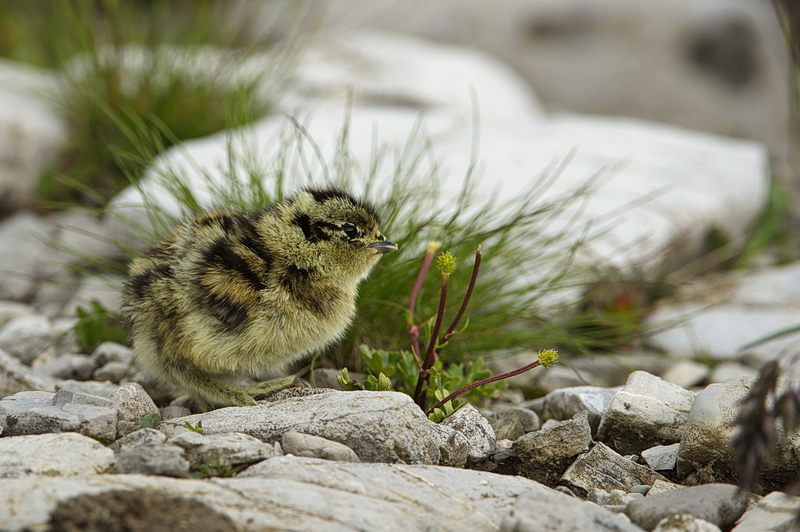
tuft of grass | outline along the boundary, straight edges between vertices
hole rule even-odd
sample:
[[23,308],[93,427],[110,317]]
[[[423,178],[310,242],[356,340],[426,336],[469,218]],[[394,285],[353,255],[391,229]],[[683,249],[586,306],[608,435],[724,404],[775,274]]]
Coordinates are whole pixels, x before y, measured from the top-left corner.
[[[270,42],[252,43],[246,31],[221,27],[222,3],[212,0],[155,0],[148,2],[109,0],[65,0],[57,2],[38,0],[11,0],[0,7],[0,54],[54,69],[61,73],[61,87],[51,96],[67,123],[67,139],[54,166],[42,175],[38,192],[45,208],[58,208],[63,202],[102,207],[117,192],[136,179],[158,153],[184,140],[202,137],[224,129],[244,125],[270,111],[267,76],[279,76],[278,69],[262,68],[263,74],[245,76],[243,64],[257,53],[262,53]],[[272,62],[283,67],[283,56],[275,50]]]

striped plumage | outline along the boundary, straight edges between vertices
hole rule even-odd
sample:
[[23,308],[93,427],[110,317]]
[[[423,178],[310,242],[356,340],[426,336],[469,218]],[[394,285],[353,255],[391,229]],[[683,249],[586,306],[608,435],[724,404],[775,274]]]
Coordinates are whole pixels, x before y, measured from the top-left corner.
[[383,253],[398,249],[380,233],[379,217],[372,207],[336,189],[304,190],[292,198],[256,215],[223,210],[211,211],[175,228],[167,238],[131,263],[123,295],[123,315],[129,325],[136,361],[159,377],[181,386],[194,397],[201,407],[255,404],[254,398],[291,385],[294,377],[278,378],[246,389],[229,384],[236,377],[283,371],[288,365],[334,342],[344,334],[354,315],[357,288]]

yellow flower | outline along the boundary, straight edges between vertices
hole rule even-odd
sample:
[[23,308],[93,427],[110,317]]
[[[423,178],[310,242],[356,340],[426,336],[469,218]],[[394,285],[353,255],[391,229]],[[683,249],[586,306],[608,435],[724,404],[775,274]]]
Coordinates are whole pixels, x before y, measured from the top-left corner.
[[455,269],[456,265],[456,259],[454,255],[449,252],[441,253],[437,258],[437,269],[444,275],[448,275]]
[[558,354],[556,350],[552,349],[547,349],[539,352],[539,361],[542,366],[549,368],[555,364],[558,360]]

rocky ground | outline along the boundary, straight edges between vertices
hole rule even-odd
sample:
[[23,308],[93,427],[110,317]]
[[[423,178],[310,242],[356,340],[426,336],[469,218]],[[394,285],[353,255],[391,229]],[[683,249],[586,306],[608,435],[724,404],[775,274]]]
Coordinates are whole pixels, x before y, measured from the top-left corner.
[[[262,530],[713,531],[755,532],[788,529],[800,509],[800,498],[776,491],[798,476],[797,437],[793,433],[764,472],[760,493],[741,493],[733,440],[739,405],[763,364],[794,352],[798,334],[750,347],[753,342],[799,323],[798,266],[767,267],[688,282],[648,318],[652,328],[679,323],[652,336],[649,350],[576,357],[562,353],[570,367],[541,368],[511,379],[512,388],[547,392],[531,402],[510,394],[492,409],[463,408],[440,424],[431,423],[407,395],[391,392],[344,392],[326,388],[286,390],[257,405],[192,415],[170,390],[137,370],[128,346],[106,341],[89,354],[80,350],[74,333],[75,309],[95,299],[114,312],[122,279],[85,277],[76,272],[77,255],[112,259],[119,244],[142,247],[126,224],[73,212],[38,215],[29,210],[36,177],[63,140],[64,126],[46,100],[33,95],[58,88],[54,74],[0,64],[0,121],[9,135],[0,145],[0,178],[5,216],[0,224],[0,435],[0,530]],[[773,133],[756,142],[634,119],[546,113],[525,79],[487,54],[406,36],[363,31],[310,44],[299,58],[292,86],[278,99],[277,112],[237,135],[222,134],[189,142],[160,156],[139,187],[124,190],[111,203],[115,213],[145,225],[144,204],[177,214],[179,209],[162,181],[167,169],[180,177],[205,206],[213,206],[234,152],[270,171],[290,123],[281,112],[297,116],[309,133],[289,148],[334,158],[347,107],[351,158],[356,168],[370,168],[377,144],[384,153],[402,153],[423,123],[421,145],[434,147],[436,157],[424,158],[409,179],[427,179],[435,168],[441,178],[441,197],[434,198],[444,217],[473,162],[476,108],[480,110],[478,177],[470,208],[490,218],[502,214],[486,208],[491,199],[518,202],[541,176],[557,176],[539,199],[568,195],[600,172],[600,178],[580,207],[568,211],[553,225],[571,224],[594,235],[577,261],[612,268],[645,281],[692,264],[706,251],[711,230],[740,248],[764,205],[777,152]],[[373,190],[391,190],[394,165],[377,166]],[[209,61],[223,63],[224,57],[206,49],[202,58],[182,65],[190,76]],[[764,103],[761,118],[774,125],[789,112]],[[523,364],[512,358],[493,361],[495,371],[511,370]],[[256,57],[232,78],[266,67]],[[302,172],[322,174],[320,160],[312,158]],[[731,125],[722,120],[706,130],[732,134]],[[772,98],[767,90],[748,92],[747,98]],[[760,70],[776,77],[774,57]],[[736,110],[761,109],[737,100]]]

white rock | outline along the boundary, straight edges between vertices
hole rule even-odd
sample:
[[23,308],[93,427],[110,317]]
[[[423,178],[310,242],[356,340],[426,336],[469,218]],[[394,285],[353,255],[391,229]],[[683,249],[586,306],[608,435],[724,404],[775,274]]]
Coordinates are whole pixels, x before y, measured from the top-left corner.
[[[527,479],[445,467],[350,463],[284,456],[263,461],[236,478],[218,478],[206,481],[150,477],[137,475],[106,475],[74,481],[70,479],[9,479],[0,483],[0,521],[8,532],[45,529],[52,520],[66,529],[87,529],[87,524],[98,530],[108,530],[108,507],[112,503],[117,517],[134,516],[143,530],[169,529],[216,530],[278,530],[288,528],[301,531],[342,530],[396,531],[400,522],[404,531],[419,532],[430,530],[432,522],[440,532],[494,532],[522,493],[532,494],[532,500],[547,496],[553,492]],[[542,505],[555,509],[567,496],[559,495],[557,499],[548,498]]]
[[[22,64],[0,59],[0,195],[3,199],[3,208],[11,210],[23,207],[35,207],[35,194],[41,172],[54,161],[65,139],[65,124],[51,103],[58,82],[54,75]],[[3,247],[4,252],[11,249]]]
[[726,382],[730,380],[753,379],[758,375],[758,371],[748,366],[735,362],[723,362],[715,367],[711,372],[709,378],[709,382]]
[[1,349],[0,350],[0,398],[24,391],[36,391],[55,392],[55,381],[51,379],[37,375],[27,366]]
[[36,314],[36,310],[33,306],[13,301],[0,301],[0,327],[15,318],[23,316],[30,316]]
[[794,496],[781,492],[773,492],[767,495],[752,508],[744,514],[738,524],[733,528],[732,532],[766,532],[778,530],[790,530],[800,508],[800,497]]
[[113,276],[105,276],[101,277],[89,276],[82,279],[78,290],[66,304],[62,311],[62,315],[75,315],[77,308],[92,309],[92,303],[96,301],[106,310],[112,313],[119,312],[121,301],[121,289],[124,283],[123,279]]
[[686,513],[681,514],[674,514],[661,520],[653,530],[653,532],[721,532],[721,529],[716,525],[705,520]]
[[89,357],[85,355],[71,354],[64,354],[41,364],[34,365],[34,372],[39,375],[61,379],[65,379],[86,380],[90,379],[96,367],[95,362]]
[[440,425],[451,428],[461,433],[466,439],[469,444],[468,458],[471,460],[481,460],[496,450],[496,439],[495,434],[488,420],[469,403],[466,403],[454,413],[443,420]]
[[119,387],[109,398],[114,404],[118,413],[118,438],[140,429],[142,420],[145,416],[158,413],[158,408],[142,386],[134,382],[130,382]]
[[[397,392],[340,392],[332,390],[310,390],[307,395],[272,400],[252,407],[231,407],[162,422],[160,427],[183,426],[187,421],[193,425],[202,421],[203,434],[207,435],[234,432],[246,433],[268,443],[278,442],[284,433],[291,430],[319,436],[342,443],[353,449],[362,461],[376,462],[439,463],[438,440],[431,423],[408,395]],[[303,389],[297,389],[289,393],[303,393]]]
[[192,469],[199,470],[206,468],[227,468],[255,463],[278,455],[273,446],[265,443],[258,439],[243,433],[232,433],[207,435],[189,431],[169,439],[167,443],[184,448],[186,459],[190,462]]
[[352,33],[324,34],[308,40],[296,59],[292,87],[279,105],[285,108],[308,107],[315,100],[337,101],[344,107],[350,97],[357,106],[402,106],[425,110],[442,109],[460,116],[465,126],[472,126],[475,113],[480,117],[477,127],[490,123],[505,126],[518,124],[541,115],[543,111],[530,87],[512,68],[483,52],[465,47],[448,45],[411,36],[363,29]]
[[629,377],[624,389],[615,394],[602,419],[597,432],[598,438],[610,445],[622,454],[636,454],[645,449],[654,445],[675,443],[679,441],[694,398],[694,393],[643,371],[634,371]]
[[500,525],[499,531],[504,532],[560,530],[590,530],[600,532],[639,532],[641,529],[634,525],[623,515],[614,513],[593,503],[553,491],[541,494],[528,492],[521,495],[512,511],[505,516]]
[[664,478],[647,466],[640,465],[620,455],[600,441],[587,453],[580,455],[564,473],[560,483],[567,486],[575,492],[585,494],[594,489],[599,489],[607,491],[618,490],[629,491],[634,485],[651,485],[657,480]]
[[773,6],[762,2],[718,0],[671,0],[658,2],[574,0],[521,1],[517,0],[434,2],[423,0],[374,0],[368,3],[351,0],[326,0],[326,23],[335,28],[346,30],[363,26],[377,27],[480,48],[511,64],[529,80],[548,108],[590,114],[634,116],[737,137],[757,139],[767,144],[779,164],[779,174],[788,179],[786,163],[791,147],[785,132],[789,130],[791,62]]
[[150,443],[131,447],[119,451],[116,464],[116,471],[121,474],[154,475],[168,476],[182,478],[188,476],[190,469],[190,462],[184,458],[184,450],[179,446],[167,444]]
[[680,359],[670,366],[661,377],[665,381],[670,382],[687,389],[702,383],[704,379],[708,376],[710,371],[707,365],[701,363],[690,359]]
[[290,431],[283,434],[281,441],[281,446],[285,454],[292,454],[296,456],[310,457],[331,460],[354,462],[360,461],[357,455],[348,447],[340,443],[331,441],[321,437],[304,434],[294,431]]
[[[691,357],[699,355],[709,356],[716,360],[734,359],[740,357],[748,344],[765,338],[773,334],[793,327],[800,323],[800,312],[795,309],[789,309],[778,307],[765,307],[759,308],[740,305],[727,305],[711,308],[702,303],[689,303],[684,305],[666,306],[660,309],[650,317],[651,323],[664,323],[676,320],[682,320],[680,324],[673,328],[656,334],[650,339],[655,346],[673,355],[683,357]],[[798,341],[800,334],[795,333],[781,339],[753,348],[746,349],[748,353],[762,354],[758,357],[766,360],[776,358],[783,348]]]
[[0,439],[0,478],[8,479],[29,476],[45,476],[49,478],[60,476],[87,475],[109,472],[115,462],[114,453],[93,439],[73,432],[56,434],[47,434],[7,437]]
[[677,484],[661,479],[657,479],[653,484],[651,488],[647,494],[650,495],[673,489],[679,489],[683,487],[679,484]]
[[676,327],[653,336],[651,340],[656,346],[673,355],[686,356],[705,354],[715,359],[733,359],[745,355],[761,363],[774,359],[787,347],[797,344],[800,339],[800,333],[794,332],[753,347],[747,345],[794,327],[800,322],[800,292],[797,287],[800,280],[800,267],[796,263],[784,266],[744,272],[732,272],[725,275],[717,282],[700,283],[698,287],[680,296],[690,302],[685,304],[664,304],[648,320],[654,324],[680,320]]
[[512,449],[519,458],[520,462],[520,474],[549,486],[554,487],[578,455],[589,451],[592,443],[591,431],[587,412],[583,411],[575,414],[571,419],[559,422],[551,427],[544,427],[539,430],[526,434],[513,442]]
[[109,447],[116,453],[124,451],[140,445],[158,445],[166,443],[167,438],[163,433],[155,429],[149,428],[144,428],[128,434],[113,442]]
[[655,471],[674,470],[676,466],[680,443],[676,443],[671,445],[652,447],[641,452],[641,456],[645,463]]
[[102,366],[109,362],[125,362],[130,363],[132,360],[132,349],[124,345],[113,342],[103,342],[94,350],[91,356],[94,358],[98,366]]
[[58,405],[54,404],[55,393],[31,391],[17,393],[0,400],[0,425],[4,426],[3,435],[14,436],[55,432],[76,432],[101,441],[111,442],[117,438],[117,413],[115,409],[87,404],[73,403]]
[[30,364],[39,353],[53,343],[56,338],[56,333],[49,319],[43,316],[33,315],[35,316],[22,316],[14,319],[4,325],[0,330],[0,348],[25,363]]
[[470,445],[465,436],[460,432],[448,427],[435,423],[432,425],[440,452],[440,460],[439,465],[462,468],[466,465],[470,449]]
[[697,394],[686,422],[678,455],[677,470],[679,478],[684,481],[689,477],[696,478],[697,482],[686,482],[690,484],[715,482],[736,482],[739,476],[738,467],[735,462],[735,451],[731,444],[736,428],[735,422],[740,410],[740,402],[750,390],[749,381],[742,380],[734,382],[710,384]]
[[586,411],[588,415],[588,420],[593,432],[596,432],[603,415],[606,411],[613,397],[620,390],[616,388],[604,388],[592,386],[577,386],[555,390],[546,395],[542,417],[546,419],[564,420],[570,418],[580,411]]

